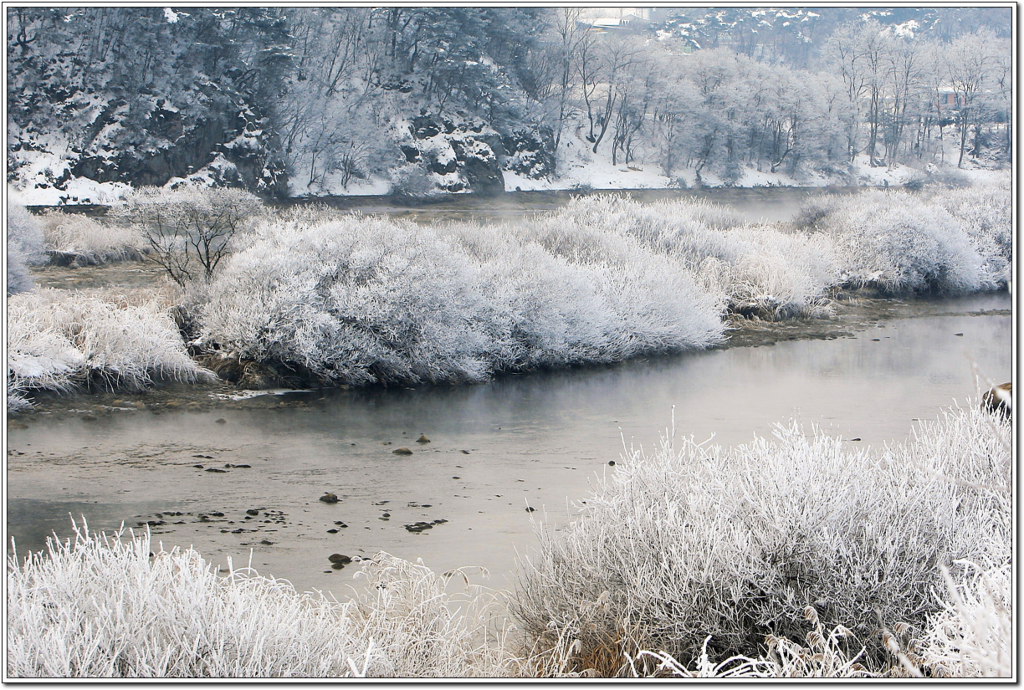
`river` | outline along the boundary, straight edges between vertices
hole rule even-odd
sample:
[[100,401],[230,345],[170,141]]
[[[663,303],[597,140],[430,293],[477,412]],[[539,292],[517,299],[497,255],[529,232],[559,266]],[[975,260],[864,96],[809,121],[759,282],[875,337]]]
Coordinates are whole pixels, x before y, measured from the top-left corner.
[[[555,210],[580,193],[576,191],[526,191],[507,193],[494,197],[465,194],[446,195],[426,204],[404,205],[392,197],[380,196],[361,196],[321,197],[284,201],[282,205],[314,202],[341,209],[368,214],[385,214],[395,217],[407,217],[423,222],[471,220],[481,222],[497,222],[519,218],[525,215]],[[828,194],[850,194],[864,191],[864,187],[755,187],[745,188],[598,190],[591,194],[624,196],[645,204],[665,200],[690,200],[701,199],[727,206],[748,222],[782,222],[791,220],[804,202],[815,197]]]
[[[855,444],[876,446],[906,439],[917,419],[933,419],[944,408],[978,394],[975,371],[998,383],[1011,379],[1011,298],[1005,293],[950,299],[905,301],[876,299],[840,306],[836,320],[794,322],[760,331],[739,332],[729,347],[633,361],[617,366],[506,376],[480,386],[318,391],[242,398],[225,383],[199,387],[172,386],[140,394],[101,393],[47,400],[34,412],[8,421],[7,539],[15,538],[18,553],[41,548],[48,533],[70,534],[69,514],[86,516],[93,530],[153,521],[153,534],[166,547],[192,545],[217,565],[251,563],[262,574],[288,578],[299,590],[320,589],[343,596],[356,566],[331,570],[328,555],[369,556],[381,549],[440,571],[459,566],[483,566],[490,572],[489,587],[509,587],[517,555],[535,546],[534,523],[542,519],[554,530],[572,518],[571,502],[587,499],[592,483],[618,459],[624,442],[653,447],[675,417],[675,433],[732,446],[772,432],[772,424],[794,418]],[[328,491],[338,496],[337,504],[317,500]],[[412,455],[393,454],[401,446]]]

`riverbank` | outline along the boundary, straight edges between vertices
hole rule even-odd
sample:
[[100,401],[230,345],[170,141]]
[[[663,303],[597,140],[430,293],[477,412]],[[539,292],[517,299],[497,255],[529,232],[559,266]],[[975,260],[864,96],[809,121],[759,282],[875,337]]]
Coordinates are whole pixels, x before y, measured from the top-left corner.
[[[792,341],[849,339],[859,337],[894,320],[945,316],[956,317],[1011,317],[1012,303],[1003,292],[980,295],[966,301],[962,298],[940,298],[896,299],[852,293],[834,301],[835,313],[829,318],[791,318],[784,321],[766,321],[735,317],[726,322],[726,338],[710,350],[771,346]],[[298,390],[276,388],[261,390],[246,389],[223,379],[186,382],[160,381],[143,391],[108,390],[98,386],[86,392],[37,392],[32,398],[36,408],[18,412],[17,423],[26,423],[37,414],[64,416],[103,415],[134,409],[205,412],[235,409],[275,408],[281,405],[306,405],[313,401],[347,395],[346,388],[315,387]],[[74,268],[51,266],[36,268],[32,273],[40,288],[80,290],[87,294],[106,294],[120,290],[145,291],[163,280],[163,269],[148,263],[120,262],[105,265]],[[680,358],[679,354],[647,356],[643,363],[670,363]],[[598,366],[596,370],[612,371],[627,364]],[[421,388],[426,391],[447,388],[427,385]],[[531,376],[548,376],[551,372],[535,372]]]

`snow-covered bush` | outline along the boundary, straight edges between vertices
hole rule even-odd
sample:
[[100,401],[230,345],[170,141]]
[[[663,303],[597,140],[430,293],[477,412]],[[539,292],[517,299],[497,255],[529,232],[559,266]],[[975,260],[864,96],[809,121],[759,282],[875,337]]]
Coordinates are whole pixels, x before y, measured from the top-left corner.
[[96,264],[125,259],[139,257],[147,246],[138,226],[99,221],[81,214],[53,212],[46,214],[40,219],[44,227],[44,234],[47,247],[55,251],[77,255],[79,261],[91,264]]
[[6,262],[7,269],[6,276],[6,283],[7,295],[9,296],[28,291],[33,288],[34,282],[27,266],[27,263],[22,253],[15,247],[8,246]]
[[397,197],[412,198],[420,198],[429,196],[437,193],[431,174],[422,164],[407,164],[391,172],[391,183],[390,194]]
[[838,272],[834,259],[834,249],[829,238],[819,235],[788,234],[767,226],[752,226],[730,230],[723,234],[735,249],[732,263],[721,265],[719,272],[723,288],[729,296],[730,312],[747,315],[752,314],[770,320],[777,320],[795,316],[825,316],[831,313],[831,305],[826,295],[829,288],[837,283]]
[[945,589],[941,603],[942,610],[930,618],[916,655],[923,670],[936,677],[1011,677],[1013,666],[1012,567],[1010,561],[1000,565],[986,569],[969,562],[965,563],[960,580],[956,581],[944,570]]
[[324,222],[267,223],[246,249],[236,254],[213,283],[203,317],[207,343],[242,359],[279,364],[314,378],[337,384],[479,381],[496,372],[592,362],[614,362],[636,355],[712,345],[723,333],[714,300],[701,290],[688,272],[625,238],[564,234],[576,250],[553,249],[524,229],[494,226],[450,226],[437,228],[379,218],[351,216]]
[[75,527],[75,540],[48,540],[48,551],[31,554],[21,564],[11,557],[7,569],[7,675],[12,678],[123,677],[248,677],[455,676],[504,674],[502,647],[486,631],[484,617],[456,616],[459,598],[445,592],[446,579],[382,552],[361,566],[369,591],[348,604],[295,590],[287,581],[262,577],[247,567],[221,575],[193,549],[167,551],[152,544],[150,534],[90,534],[85,524]]
[[189,359],[175,324],[165,311],[154,301],[131,305],[128,300],[108,301],[78,293],[49,289],[12,297],[8,302],[7,327],[7,386],[9,401],[13,399],[16,406],[23,406],[24,394],[33,390],[66,390],[76,386],[94,383],[114,388],[139,388],[150,384],[156,379],[196,380],[211,375]]
[[839,211],[846,203],[848,195],[830,194],[812,196],[802,203],[791,223],[799,230],[806,232],[824,229],[823,222],[831,215]]
[[39,221],[22,205],[9,202],[7,214],[7,294],[11,295],[31,290],[33,282],[27,266],[40,263],[44,260],[42,227]]
[[565,254],[603,246],[622,237],[631,239],[697,274],[705,287],[722,300],[722,306],[734,312],[776,319],[796,315],[820,315],[827,312],[826,290],[836,282],[832,245],[826,238],[786,234],[769,227],[743,224],[741,217],[726,208],[700,200],[676,200],[644,205],[627,198],[603,195],[576,199],[550,216],[527,221],[540,242],[550,249]]
[[933,201],[950,213],[957,221],[962,229],[971,239],[983,260],[982,272],[1000,283],[1008,283],[1011,277],[1013,227],[1012,222],[1012,194],[1007,180],[1007,184],[989,184],[957,189],[942,190],[934,196]]
[[116,221],[135,227],[151,250],[150,257],[164,267],[173,280],[182,286],[197,280],[209,280],[223,258],[232,251],[236,237],[249,231],[264,207],[257,196],[241,190],[230,188],[214,188],[198,185],[181,184],[172,189],[151,187],[134,189],[122,198],[122,203],[110,209],[110,217]]
[[889,292],[934,292],[961,293],[976,291],[982,288],[981,258],[953,217],[943,209],[905,192],[875,192],[858,196],[831,219],[829,233],[835,240],[842,258],[845,282],[854,285],[875,285]]
[[[999,207],[1008,207],[1008,194],[1001,200],[999,192],[977,192],[972,196],[968,190],[951,190],[932,200],[919,194],[897,191],[871,191],[856,195],[817,200],[800,216],[807,225],[827,234],[834,242],[843,285],[854,287],[871,286],[890,292],[936,292],[954,294],[993,289],[1005,283],[1008,276],[1008,252],[998,238],[1009,233],[1008,215]],[[995,211],[978,211],[988,201],[995,202]]]
[[540,552],[520,563],[520,580],[509,605],[527,634],[544,648],[578,641],[574,658],[580,665],[609,653],[620,672],[627,672],[622,652],[635,656],[638,650],[660,650],[687,664],[699,658],[706,636],[717,659],[740,653],[755,657],[768,634],[795,640],[804,638],[800,622],[806,606],[813,606],[827,630],[841,624],[851,627],[850,650],[866,647],[868,662],[886,656],[879,631],[905,623],[921,626],[936,608],[931,589],[940,584],[939,566],[954,559],[994,557],[1010,538],[1010,426],[972,407],[948,412],[938,421],[922,425],[916,438],[883,451],[848,450],[838,438],[804,434],[797,425],[778,426],[773,441],[762,438],[731,449],[668,438],[652,453],[632,448],[566,527],[554,535],[540,530]]
[[872,193],[819,200],[807,227],[792,233],[768,226],[741,224],[739,217],[703,201],[673,201],[646,205],[610,195],[575,199],[557,211],[502,225],[420,225],[342,214],[326,209],[290,209],[233,244],[236,254],[221,277],[199,291],[190,308],[206,346],[233,358],[282,367],[288,376],[340,384],[480,381],[497,372],[621,360],[643,354],[711,345],[722,336],[721,315],[727,312],[775,320],[795,316],[822,316],[831,313],[830,292],[837,286],[873,285],[892,291],[921,290],[963,292],[996,287],[1009,263],[981,259],[973,236],[994,236],[986,219],[973,221],[974,235],[938,204],[905,193]]

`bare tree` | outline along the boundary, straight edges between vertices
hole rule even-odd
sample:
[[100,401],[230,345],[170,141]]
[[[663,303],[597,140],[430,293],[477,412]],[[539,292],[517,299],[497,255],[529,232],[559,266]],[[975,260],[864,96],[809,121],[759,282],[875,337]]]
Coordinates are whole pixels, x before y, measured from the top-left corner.
[[592,99],[596,91],[599,75],[599,64],[594,55],[597,51],[593,39],[579,43],[575,67],[580,80],[580,87],[587,112],[589,124],[589,134],[586,139],[590,142],[594,142],[596,138],[594,131],[595,121],[593,109],[594,105]]
[[907,113],[913,95],[923,83],[923,61],[919,44],[903,39],[891,41],[886,57],[886,80],[888,84],[888,126],[885,138],[886,162],[889,167],[895,166],[907,121]]
[[653,63],[646,59],[637,61],[625,71],[619,85],[619,104],[616,112],[614,133],[612,139],[612,164],[617,165],[617,153],[621,151],[627,165],[634,159],[636,138],[643,128],[650,108],[654,80]]
[[866,91],[868,98],[868,116],[869,134],[867,152],[870,166],[875,166],[877,159],[877,148],[884,105],[885,69],[888,56],[889,42],[886,35],[882,33],[880,25],[874,21],[868,21],[859,33],[860,45],[860,56],[864,69]]
[[867,90],[867,79],[863,64],[861,40],[861,30],[855,25],[851,23],[842,26],[829,37],[823,51],[826,61],[842,78],[845,88],[848,111],[851,116],[846,129],[848,160],[853,161],[858,151],[858,132],[860,121],[861,98]]
[[1004,153],[1009,157],[1012,152],[1012,131],[1013,127],[1012,106],[1012,92],[1013,82],[1012,55],[1011,50],[1004,44],[1001,49],[994,52],[995,58],[992,70],[998,98],[998,104],[1004,124],[1004,134],[1003,141]]
[[976,130],[980,125],[980,101],[986,81],[987,73],[994,60],[989,47],[992,37],[987,33],[980,32],[960,37],[954,41],[947,52],[947,67],[949,79],[958,101],[956,121],[960,137],[958,167],[962,167],[970,127],[975,124]]
[[637,41],[630,38],[609,35],[600,45],[601,72],[606,90],[605,104],[598,118],[599,131],[593,141],[592,151],[596,153],[614,117],[616,100],[623,96],[626,84],[631,76],[631,68],[642,61],[643,45]]
[[582,12],[581,8],[560,8],[555,12],[554,32],[557,38],[556,46],[557,52],[557,84],[558,112],[555,130],[554,149],[558,150],[565,120],[568,114],[569,98],[577,83],[576,78],[581,72],[586,74],[586,70],[580,70],[576,67],[582,56],[588,55],[595,38],[585,26],[581,26],[580,17]]
[[228,253],[237,234],[249,228],[262,205],[258,197],[238,189],[212,189],[193,186],[184,186],[173,190],[148,187],[134,190],[124,198],[124,204],[114,208],[112,214],[115,219],[138,225],[151,249],[147,257],[162,266],[176,283],[183,287],[199,278],[209,280],[222,260]]

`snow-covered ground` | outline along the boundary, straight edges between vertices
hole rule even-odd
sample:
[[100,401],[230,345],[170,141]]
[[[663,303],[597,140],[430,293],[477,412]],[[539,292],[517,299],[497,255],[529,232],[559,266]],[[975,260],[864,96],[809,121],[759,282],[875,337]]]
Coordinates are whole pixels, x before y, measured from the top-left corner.
[[[611,163],[610,143],[604,141],[596,154],[585,140],[567,130],[559,147],[558,177],[533,179],[509,170],[502,171],[506,192],[525,191],[559,191],[579,189],[605,190],[622,189],[662,189],[696,185],[694,169],[680,169],[671,177],[665,176],[655,163],[638,161]],[[61,155],[43,151],[33,151],[27,158],[27,170],[19,172],[19,179],[29,181],[20,188],[8,186],[9,201],[23,205],[108,204],[115,202],[131,189],[128,185],[115,182],[98,182],[84,177],[72,177],[63,190],[53,186],[52,181],[68,174],[69,163]],[[395,181],[379,175],[349,181],[347,187],[341,184],[341,172],[326,175],[322,184],[310,184],[301,176],[293,176],[289,181],[289,194],[296,197],[313,196],[364,196],[387,195],[393,190]],[[900,186],[926,174],[925,169],[902,164],[890,168],[870,166],[867,155],[861,153],[850,168],[850,173],[860,186]],[[733,187],[821,187],[844,182],[816,172],[804,173],[799,179],[781,172],[772,173],[749,166],[744,169]],[[1008,171],[982,168],[966,160],[964,169],[947,166],[975,184],[986,184],[1005,179]],[[728,186],[720,177],[706,170],[701,175],[705,187]],[[213,177],[200,175],[205,169],[188,179],[201,183]],[[172,178],[167,186],[181,183],[183,178]],[[433,182],[437,183],[441,176],[435,174]]]
[[[603,141],[596,154],[592,152],[589,143],[567,131],[559,147],[559,176],[554,179],[531,179],[510,171],[503,171],[506,191],[569,190],[589,187],[595,190],[622,189],[661,189],[681,186],[678,181],[684,181],[688,188],[697,184],[694,168],[680,169],[671,177],[664,175],[656,164],[648,162],[611,163],[610,144]],[[759,171],[753,166],[746,166],[733,186],[745,188],[762,187],[819,187],[845,183],[818,172],[805,173],[798,179],[782,172]],[[916,167],[899,164],[891,168],[870,166],[868,156],[861,153],[850,167],[850,172],[860,186],[899,186],[923,175],[924,171]],[[974,183],[991,183],[1005,177],[1006,171],[967,167],[959,171]],[[715,187],[728,186],[719,176],[706,170],[701,175],[703,186]]]
[[9,186],[8,201],[27,206],[55,206],[63,204],[109,204],[119,199],[130,190],[130,186],[122,183],[112,182],[98,182],[84,177],[73,177],[62,191],[51,186],[46,188],[36,187],[27,187],[21,190]]
[[290,178],[288,187],[290,195],[294,197],[339,196],[380,196],[387,195],[391,190],[391,183],[386,179],[379,177],[371,177],[365,180],[349,181],[347,188],[342,185],[340,181],[341,173],[331,173],[326,176],[325,183],[322,188],[318,185],[310,185],[296,178]]

